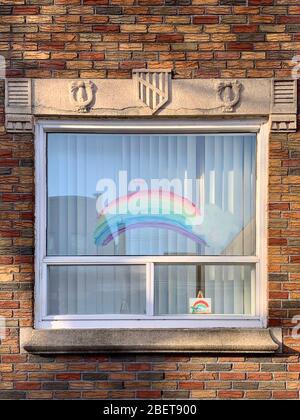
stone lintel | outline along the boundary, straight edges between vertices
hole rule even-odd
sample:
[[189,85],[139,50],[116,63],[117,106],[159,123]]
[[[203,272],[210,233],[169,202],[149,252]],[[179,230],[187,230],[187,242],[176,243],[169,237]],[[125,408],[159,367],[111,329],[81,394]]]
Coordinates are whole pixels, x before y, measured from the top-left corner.
[[[233,119],[262,116],[270,118],[271,130],[275,132],[293,132],[297,130],[297,82],[292,79],[185,79],[171,79],[171,73],[164,71],[145,71],[133,70],[133,79],[6,79],[6,90],[6,127],[8,132],[27,132],[31,130],[29,121],[30,117],[45,118],[80,118],[87,117],[102,118],[110,118],[150,117],[158,119],[162,117],[175,118],[191,118],[195,117],[212,118],[229,118]],[[25,117],[15,117],[21,115]]]

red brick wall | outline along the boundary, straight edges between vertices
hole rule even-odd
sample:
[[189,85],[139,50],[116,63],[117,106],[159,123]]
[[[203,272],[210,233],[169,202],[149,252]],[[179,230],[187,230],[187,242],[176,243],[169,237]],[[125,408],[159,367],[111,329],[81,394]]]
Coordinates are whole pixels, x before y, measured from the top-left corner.
[[[32,325],[33,304],[32,295],[34,280],[33,256],[34,202],[34,143],[31,135],[7,135],[4,128],[3,83],[0,83],[0,316],[7,317],[8,337],[0,346],[0,399],[7,398],[127,398],[284,398],[299,399],[300,381],[300,342],[291,338],[292,318],[300,313],[300,133],[288,135],[283,134],[273,135],[270,140],[269,239],[269,325],[284,327],[285,343],[284,355],[272,357],[228,357],[188,355],[131,355],[63,356],[48,358],[19,354],[19,327]],[[7,58],[9,77],[131,78],[131,68],[173,68],[173,77],[180,78],[259,77],[290,76],[293,55],[300,55],[300,11],[299,0],[253,0],[245,1],[215,0],[0,0],[0,54]]]

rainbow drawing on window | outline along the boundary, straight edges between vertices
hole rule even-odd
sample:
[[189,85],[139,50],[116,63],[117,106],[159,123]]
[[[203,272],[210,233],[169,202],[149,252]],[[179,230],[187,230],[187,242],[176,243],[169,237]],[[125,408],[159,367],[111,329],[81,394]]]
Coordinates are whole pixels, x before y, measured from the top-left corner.
[[205,241],[198,232],[200,226],[202,222],[203,216],[193,202],[187,198],[172,192],[167,191],[149,190],[142,190],[118,198],[102,208],[98,216],[97,225],[94,234],[95,245],[105,246],[126,231],[143,228],[151,228],[166,229],[183,235],[200,245],[206,245]]
[[211,299],[201,298],[190,298],[189,303],[190,313],[193,314],[210,314],[211,312]]

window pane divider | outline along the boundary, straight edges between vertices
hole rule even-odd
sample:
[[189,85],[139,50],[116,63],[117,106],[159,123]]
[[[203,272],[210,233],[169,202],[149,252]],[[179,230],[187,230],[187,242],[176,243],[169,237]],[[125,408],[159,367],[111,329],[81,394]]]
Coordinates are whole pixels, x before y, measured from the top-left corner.
[[147,300],[146,304],[146,308],[147,316],[153,316],[154,314],[154,264],[152,263],[147,263],[146,268],[146,300]]
[[260,259],[256,256],[119,256],[80,256],[76,257],[70,256],[60,256],[62,257],[54,256],[43,258],[43,263],[48,264],[86,265],[93,265],[118,264],[122,265],[131,264],[139,264],[144,265],[144,264],[167,263],[175,264],[202,263],[210,264],[226,263],[224,264],[258,263]]

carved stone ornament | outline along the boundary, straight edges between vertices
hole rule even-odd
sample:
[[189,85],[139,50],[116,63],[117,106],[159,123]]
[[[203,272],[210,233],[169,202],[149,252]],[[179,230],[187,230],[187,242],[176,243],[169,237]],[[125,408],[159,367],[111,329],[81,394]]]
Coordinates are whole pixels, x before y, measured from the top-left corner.
[[32,96],[31,79],[16,79],[12,78],[6,80],[6,92],[5,96],[6,112],[16,114],[31,114],[32,108]]
[[75,108],[78,112],[86,113],[90,111],[92,105],[95,99],[96,87],[94,83],[90,81],[89,82],[81,81],[76,81],[71,84],[70,92],[71,96],[71,100],[74,104]]
[[146,105],[151,111],[154,115],[163,105],[167,103],[169,99],[170,79],[171,70],[134,70],[133,73],[136,80],[137,86],[137,94],[139,101]]
[[17,114],[13,115],[10,114],[6,115],[6,128],[7,132],[12,133],[29,133],[33,132],[34,127],[33,120],[33,116],[31,115],[25,115]]
[[219,98],[223,103],[223,112],[225,112],[229,113],[234,112],[234,109],[236,105],[240,102],[242,85],[239,81],[235,80],[237,81],[231,81],[221,82],[218,86],[217,91]]
[[271,117],[271,130],[274,132],[293,132],[297,130],[297,119],[296,115],[273,114]]
[[5,87],[6,88],[5,97],[6,128],[7,132],[16,133],[24,132],[26,133],[34,131],[33,130],[32,99],[32,81],[29,79],[18,79],[12,78],[6,80]]
[[271,130],[274,132],[293,132],[297,130],[297,81],[293,79],[274,79],[272,83],[271,124]]

